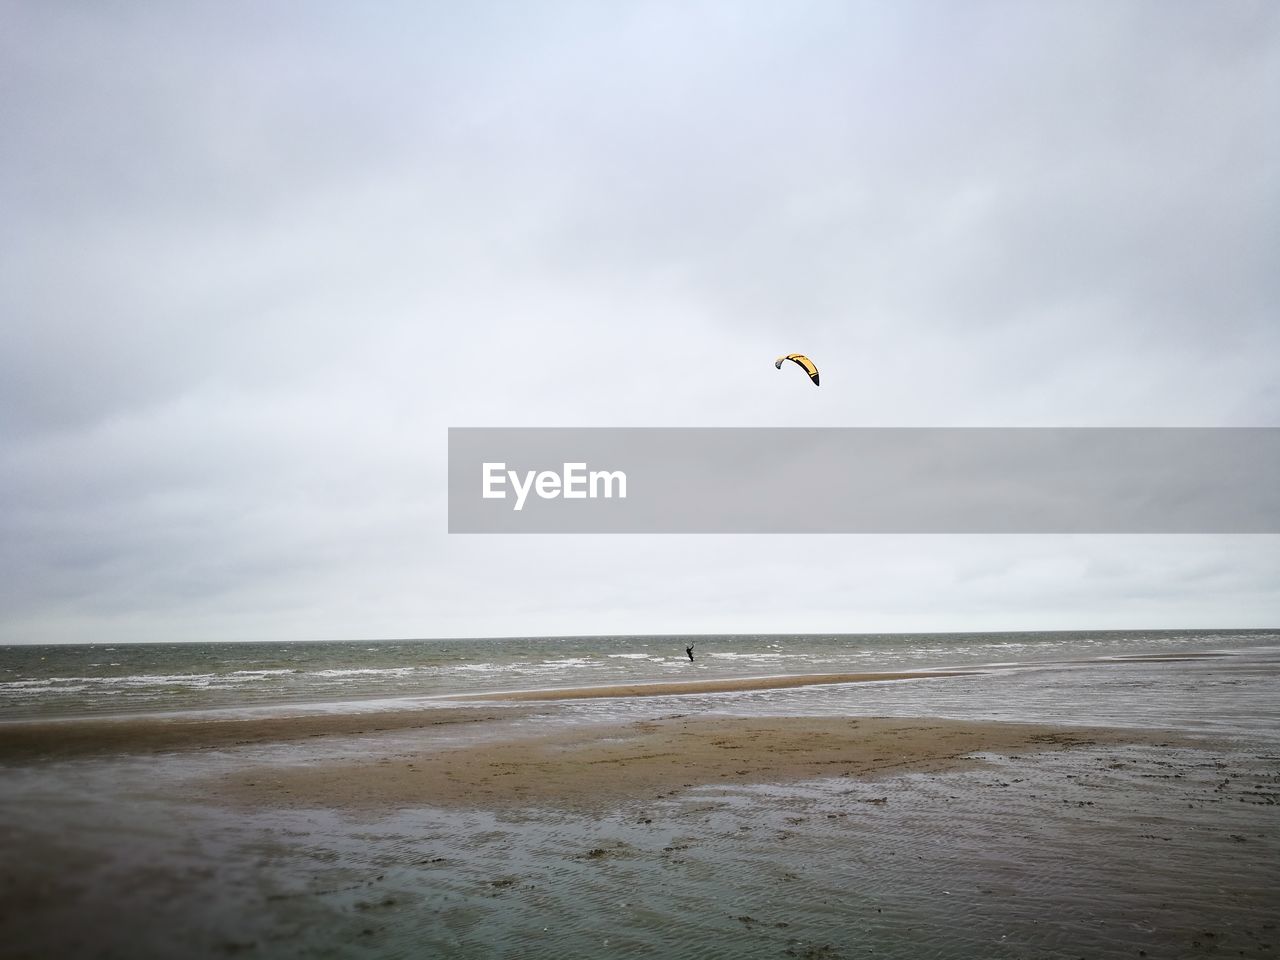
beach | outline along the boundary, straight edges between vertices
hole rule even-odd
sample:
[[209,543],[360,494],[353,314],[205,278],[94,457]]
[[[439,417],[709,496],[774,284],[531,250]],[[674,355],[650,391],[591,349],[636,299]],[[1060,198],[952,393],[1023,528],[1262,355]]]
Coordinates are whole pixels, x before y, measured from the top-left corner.
[[270,766],[250,768],[215,788],[214,796],[253,808],[291,805],[301,798],[327,808],[385,811],[420,806],[483,806],[501,810],[529,806],[598,811],[656,802],[683,790],[711,785],[784,784],[833,777],[867,780],[898,772],[940,772],[979,766],[978,754],[1018,755],[1084,746],[1097,747],[1139,742],[1168,744],[1168,738],[1104,729],[1070,729],[1039,725],[874,718],[701,718],[677,715],[632,723],[532,737],[431,752],[408,752],[385,757],[280,770]]
[[1138,653],[1088,662],[707,678],[566,687],[466,692],[423,700],[10,720],[0,724],[0,821],[6,853],[0,899],[0,955],[16,957],[262,956],[267,957],[577,957],[602,956],[892,957],[1275,956],[1279,943],[1272,899],[1280,876],[1280,745],[1274,709],[1280,653],[1265,646]]

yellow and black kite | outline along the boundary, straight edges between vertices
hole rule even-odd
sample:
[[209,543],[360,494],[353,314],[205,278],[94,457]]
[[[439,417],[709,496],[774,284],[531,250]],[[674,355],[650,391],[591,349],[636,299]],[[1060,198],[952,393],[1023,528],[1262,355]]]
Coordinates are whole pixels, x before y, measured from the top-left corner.
[[775,368],[780,370],[784,361],[791,360],[804,369],[815,386],[819,384],[819,373],[815,364],[807,357],[801,354],[793,353],[778,358],[775,363]]

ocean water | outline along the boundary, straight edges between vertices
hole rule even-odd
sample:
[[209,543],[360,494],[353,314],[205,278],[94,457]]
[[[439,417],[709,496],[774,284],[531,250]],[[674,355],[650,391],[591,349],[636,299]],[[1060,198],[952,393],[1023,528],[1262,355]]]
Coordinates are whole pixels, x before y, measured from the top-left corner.
[[[415,700],[472,693],[682,680],[1001,665],[1053,664],[1112,657],[1236,651],[1280,646],[1280,629],[929,634],[637,636],[404,640],[324,642],[35,645],[0,646],[0,720],[256,708],[370,700]],[[693,663],[683,652],[690,641],[696,646]]]

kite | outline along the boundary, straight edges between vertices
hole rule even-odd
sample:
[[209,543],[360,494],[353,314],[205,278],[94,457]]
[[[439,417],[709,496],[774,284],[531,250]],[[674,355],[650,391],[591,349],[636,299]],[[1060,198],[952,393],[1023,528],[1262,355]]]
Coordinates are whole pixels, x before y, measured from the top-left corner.
[[780,370],[784,361],[791,360],[804,369],[815,386],[819,385],[819,373],[815,364],[807,357],[801,354],[792,353],[778,358],[775,362],[775,368]]

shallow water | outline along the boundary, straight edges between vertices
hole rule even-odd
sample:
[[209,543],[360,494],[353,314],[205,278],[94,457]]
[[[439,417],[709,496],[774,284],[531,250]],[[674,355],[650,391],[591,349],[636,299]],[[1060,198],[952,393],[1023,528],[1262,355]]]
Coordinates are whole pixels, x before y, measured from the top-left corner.
[[[887,671],[998,663],[1039,663],[1112,656],[1280,648],[1280,631],[1121,631],[979,634],[808,635],[728,635],[691,638],[647,636],[287,643],[157,644],[0,647],[0,719],[244,708],[368,699],[415,698],[492,691],[787,674]],[[692,638],[696,659],[690,663],[683,651]]]
[[1268,647],[1205,659],[1070,662],[1000,667],[964,676],[652,698],[567,701],[561,704],[563,718],[624,720],[649,715],[652,711],[689,714],[938,717],[967,720],[991,720],[1172,729],[1233,736],[1280,735],[1280,686],[1280,650]]

